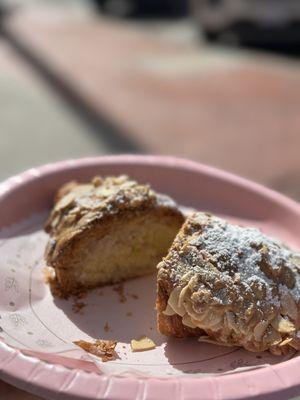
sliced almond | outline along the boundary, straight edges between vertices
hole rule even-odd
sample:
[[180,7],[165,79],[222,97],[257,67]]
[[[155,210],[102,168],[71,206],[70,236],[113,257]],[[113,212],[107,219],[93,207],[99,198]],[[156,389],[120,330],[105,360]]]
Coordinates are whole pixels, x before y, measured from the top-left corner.
[[171,308],[170,304],[167,304],[167,306],[165,310],[164,309],[163,314],[167,316],[171,316],[176,314],[172,307]]
[[74,201],[76,197],[74,193],[72,192],[63,196],[56,205],[55,208],[57,210],[61,210],[71,205]]
[[190,297],[189,294],[190,290],[188,285],[186,285],[181,291],[179,295],[178,302],[178,306],[180,309],[184,309],[184,301],[185,297]]
[[257,341],[260,341],[266,330],[269,324],[269,322],[267,321],[260,321],[255,327],[253,333],[254,331],[254,336]]
[[278,316],[278,317],[274,319],[271,323],[274,329],[281,333],[291,333],[295,331],[295,327],[293,323],[288,319]]
[[280,343],[279,344],[278,346],[281,347],[286,345],[290,343],[293,339],[294,338],[288,338],[284,340]]
[[150,350],[155,348],[156,346],[154,342],[149,338],[145,336],[143,336],[138,339],[132,339],[131,342],[131,348],[133,352],[144,351]]
[[268,344],[272,347],[277,346],[282,340],[282,338],[279,332],[270,326],[269,326],[266,333],[264,334],[263,338],[263,342]]
[[296,320],[297,320],[298,314],[297,306],[295,301],[291,295],[287,292],[283,294],[281,300],[281,306],[282,312],[284,315],[288,315],[291,319]]
[[196,326],[196,325],[188,314],[186,314],[182,317],[182,321],[183,325],[187,326],[191,328],[195,328]]
[[80,347],[87,352],[96,356],[100,357],[104,363],[105,362],[111,360],[115,358],[115,348],[117,344],[117,341],[111,340],[103,340],[99,339],[92,342],[90,342],[82,340],[74,341],[73,343],[78,346]]
[[169,297],[168,302],[168,303],[171,307],[178,315],[183,316],[186,312],[184,307],[180,307],[178,303],[179,302],[179,298],[182,288],[178,287],[175,287],[172,291]]

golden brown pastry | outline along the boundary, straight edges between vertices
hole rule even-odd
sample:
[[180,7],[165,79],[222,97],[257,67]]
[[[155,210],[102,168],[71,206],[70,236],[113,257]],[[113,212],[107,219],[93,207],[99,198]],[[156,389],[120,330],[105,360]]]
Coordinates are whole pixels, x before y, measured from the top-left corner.
[[105,362],[110,361],[116,358],[116,354],[115,350],[117,343],[117,341],[113,340],[107,340],[97,339],[93,342],[89,342],[84,340],[79,340],[72,342],[87,352],[101,358],[102,362]]
[[148,186],[139,184],[125,176],[109,177],[104,179],[97,177],[87,184],[68,183],[59,190],[56,196],[54,207],[46,223],[45,228],[50,237],[45,256],[48,265],[55,269],[55,275],[60,295],[76,294],[84,289],[106,284],[119,282],[126,279],[143,275],[154,271],[157,264],[166,253],[183,222],[184,218],[173,200],[166,196],[156,193]]
[[262,234],[258,229],[241,227],[205,213],[196,212],[189,217],[179,232],[168,254],[158,266],[158,293],[157,297],[158,329],[162,334],[180,337],[195,335],[202,341],[230,346],[241,346],[248,350],[255,352],[269,350],[272,354],[280,355],[292,348],[300,350],[300,259],[298,255],[280,243]]

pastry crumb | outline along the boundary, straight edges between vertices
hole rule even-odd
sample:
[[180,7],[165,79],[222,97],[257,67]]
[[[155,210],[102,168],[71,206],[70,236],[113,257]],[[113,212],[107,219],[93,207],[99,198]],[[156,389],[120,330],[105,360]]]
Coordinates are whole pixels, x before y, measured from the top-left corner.
[[131,348],[133,352],[144,351],[150,350],[155,348],[156,346],[153,340],[149,338],[146,336],[142,336],[138,339],[132,339],[131,342]]
[[113,287],[113,289],[119,296],[119,301],[120,303],[124,303],[128,300],[127,299],[124,292],[124,286],[122,283],[118,285]]
[[84,290],[80,292],[76,295],[77,300],[78,299],[82,299],[86,297],[87,296],[87,292],[88,291]]
[[105,332],[109,332],[111,329],[107,321],[104,326],[104,330]]
[[65,299],[65,300],[69,299],[70,295],[65,292],[60,285],[56,277],[52,278],[47,282],[49,284],[51,293],[54,296],[52,297],[57,297],[61,299]]
[[53,268],[48,267],[44,267],[42,270],[43,275],[43,279],[46,284],[48,284],[55,279],[55,272]]
[[132,298],[137,300],[139,297],[137,294],[131,294],[131,296]]
[[126,313],[127,318],[128,317],[130,317],[134,314],[133,313],[129,311],[129,312]]
[[104,340],[98,339],[93,342],[90,342],[82,340],[74,341],[73,343],[81,348],[87,352],[101,358],[102,362],[106,362],[114,359],[116,354],[115,352],[115,348],[117,344],[117,341],[111,340]]
[[87,304],[83,302],[77,302],[77,301],[73,304],[72,309],[75,312],[73,313],[78,313],[82,314],[83,308],[86,307]]

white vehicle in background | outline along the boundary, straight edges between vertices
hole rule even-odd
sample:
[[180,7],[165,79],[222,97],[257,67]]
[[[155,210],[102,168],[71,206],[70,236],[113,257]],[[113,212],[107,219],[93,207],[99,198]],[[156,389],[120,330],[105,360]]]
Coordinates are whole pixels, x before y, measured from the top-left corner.
[[238,33],[240,32],[248,34],[255,33],[264,33],[267,40],[273,38],[273,33],[289,27],[298,37],[300,41],[300,0],[191,0],[191,6],[192,12],[197,22],[200,26],[206,38],[210,40],[215,40],[225,31],[229,29],[233,29]]

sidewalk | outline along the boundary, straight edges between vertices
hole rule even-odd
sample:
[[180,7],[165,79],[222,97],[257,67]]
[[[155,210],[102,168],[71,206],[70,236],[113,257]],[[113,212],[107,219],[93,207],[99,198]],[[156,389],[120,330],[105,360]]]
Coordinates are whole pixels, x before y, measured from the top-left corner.
[[64,87],[55,86],[62,93],[71,89],[81,107],[101,116],[105,115],[119,130],[135,151],[172,154],[193,159],[235,172],[275,188],[300,199],[300,163],[299,159],[300,137],[299,105],[300,101],[300,61],[288,61],[282,57],[244,50],[218,47],[207,47],[192,40],[178,41],[174,28],[163,34],[163,28],[151,31],[148,23],[145,29],[142,24],[114,21],[87,14],[76,16],[66,13],[57,14],[51,9],[29,9],[10,19],[7,29],[10,35],[18,40],[17,47],[33,57],[35,63],[40,61],[40,69],[62,79]]
[[0,176],[0,180],[32,166],[69,158],[75,158],[93,155],[101,155],[113,150],[90,128],[71,110],[61,101],[57,95],[44,85],[10,48],[4,41],[0,41]]

